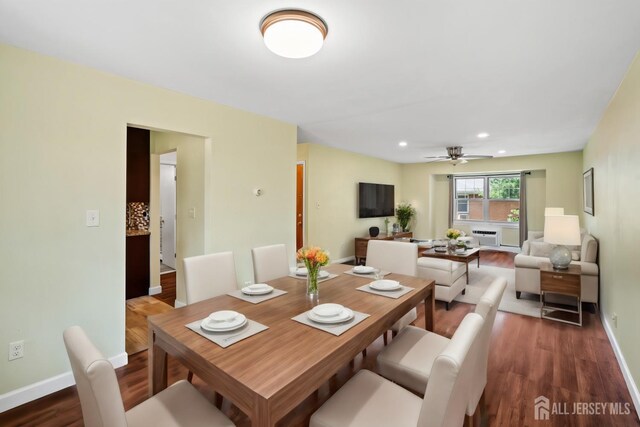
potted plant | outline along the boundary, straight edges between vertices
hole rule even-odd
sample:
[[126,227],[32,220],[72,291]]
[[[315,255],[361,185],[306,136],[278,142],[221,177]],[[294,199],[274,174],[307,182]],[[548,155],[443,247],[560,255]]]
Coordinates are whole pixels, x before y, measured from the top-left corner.
[[411,220],[416,214],[416,210],[408,203],[400,203],[396,209],[396,216],[403,231],[409,231],[409,227],[408,225]]

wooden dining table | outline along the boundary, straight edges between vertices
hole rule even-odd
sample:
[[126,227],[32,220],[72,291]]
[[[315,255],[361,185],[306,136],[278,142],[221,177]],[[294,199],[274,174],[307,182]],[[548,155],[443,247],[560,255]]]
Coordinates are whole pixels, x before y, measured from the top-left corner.
[[[313,306],[306,294],[306,281],[291,277],[278,278],[267,283],[288,293],[256,305],[227,295],[223,295],[165,313],[149,317],[149,391],[152,396],[167,387],[167,354],[175,357],[191,371],[250,417],[252,426],[272,426],[332,377],[339,369],[347,364],[411,309],[421,302],[425,303],[425,324],[427,330],[434,330],[434,281],[396,274],[385,276],[415,289],[402,297],[395,299],[356,290],[373,279],[343,273],[353,267],[336,263],[325,268],[337,277],[319,283],[319,303],[337,303],[370,316],[339,336],[296,322],[290,318],[310,310]],[[184,326],[219,310],[234,310],[244,314],[247,318],[268,326],[268,329],[225,348],[219,346]]]

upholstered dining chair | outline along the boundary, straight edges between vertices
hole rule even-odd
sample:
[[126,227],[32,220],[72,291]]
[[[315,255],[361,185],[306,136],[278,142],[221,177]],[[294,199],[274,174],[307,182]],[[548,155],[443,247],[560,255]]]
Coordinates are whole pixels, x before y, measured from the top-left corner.
[[237,284],[233,252],[222,252],[212,254],[183,258],[186,295],[186,304],[188,305],[224,294],[237,288]]
[[[183,259],[186,296],[186,304],[188,305],[224,294],[237,288],[237,283],[233,253],[231,252],[222,252],[218,253],[189,257]],[[189,370],[187,379],[190,383],[193,378],[193,373]],[[217,402],[221,403],[219,397]]]
[[447,345],[433,362],[433,374],[426,388],[422,399],[404,388],[368,370],[361,370],[353,377],[314,413],[310,420],[310,427],[344,426],[353,427],[399,427],[410,426],[429,427],[462,426],[469,397],[469,387],[478,349],[478,336],[485,320],[477,313],[469,313],[464,319]]
[[[447,338],[409,325],[390,344],[379,353],[377,360],[377,371],[383,376],[417,393],[421,393],[430,381],[435,369],[435,360],[443,349],[447,347],[451,341]],[[489,286],[480,299],[476,307],[475,313],[483,317],[485,321],[479,335],[477,358],[474,362],[473,378],[469,385],[469,400],[466,411],[468,416],[474,416],[482,397],[487,381],[487,368],[491,334],[497,310],[506,287],[506,279],[497,277]]]
[[[417,245],[413,243],[378,240],[369,240],[367,247],[366,265],[393,273],[411,276],[417,276],[417,267],[418,249]],[[394,336],[401,330],[412,322],[417,319],[417,309],[413,308],[393,325],[392,324],[391,331]],[[387,333],[385,332],[383,336],[385,345],[387,344]]]
[[79,326],[72,326],[64,331],[63,337],[76,383],[85,426],[90,427],[126,427],[145,426],[164,427],[193,426],[197,427],[212,426],[226,427],[235,425],[226,416],[210,403],[187,381],[181,380],[159,393],[129,410],[125,411],[115,371],[110,362],[106,360]]
[[263,283],[280,277],[284,277],[290,274],[290,269],[286,251],[286,247],[284,244],[268,245],[251,249],[255,283]]

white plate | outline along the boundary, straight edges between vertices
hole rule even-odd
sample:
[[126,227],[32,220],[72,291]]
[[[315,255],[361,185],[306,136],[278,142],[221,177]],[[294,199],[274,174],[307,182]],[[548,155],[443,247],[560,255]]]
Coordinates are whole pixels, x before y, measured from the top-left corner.
[[233,321],[239,314],[238,312],[230,310],[224,310],[211,313],[208,317],[208,323],[212,324],[217,323],[228,323]]
[[207,331],[214,332],[223,332],[232,331],[239,328],[243,326],[248,322],[245,316],[239,313],[238,316],[230,322],[223,322],[215,323],[211,322],[207,319],[204,319],[201,323],[201,328]]
[[324,303],[326,304],[321,304],[317,306],[312,309],[312,313],[317,316],[325,318],[334,317],[338,316],[344,311],[344,307],[340,304],[328,303]]
[[[295,273],[297,276],[301,276],[306,277],[308,274],[307,269],[303,267],[304,268],[298,268]],[[329,272],[324,270],[320,270],[318,273],[318,279],[323,279],[328,278],[330,274]]]
[[357,274],[369,274],[374,272],[375,270],[376,269],[370,266],[356,266],[353,268],[353,272]]
[[318,323],[329,324],[333,324],[345,322],[351,320],[354,316],[353,311],[345,307],[342,312],[338,316],[330,317],[323,317],[315,315],[312,311],[307,312],[307,317],[314,322]]
[[242,287],[241,292],[247,295],[264,295],[272,292],[274,288],[268,285],[264,284],[254,284],[256,285],[251,285],[243,288]]
[[375,290],[382,291],[393,291],[401,289],[401,285],[398,281],[386,279],[381,279],[383,280],[379,280],[369,283],[369,287]]

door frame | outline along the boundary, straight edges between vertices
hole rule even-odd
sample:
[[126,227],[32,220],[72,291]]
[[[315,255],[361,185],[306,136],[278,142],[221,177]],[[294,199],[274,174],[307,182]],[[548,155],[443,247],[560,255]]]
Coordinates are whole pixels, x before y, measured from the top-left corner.
[[[302,203],[302,246],[306,245],[307,221],[307,206],[306,175],[306,161],[296,161],[296,188],[297,186],[297,166],[302,164],[302,194],[303,198]],[[297,222],[297,199],[296,201],[296,224]],[[297,187],[296,189],[296,200],[297,198]],[[297,235],[297,229],[296,232]],[[297,247],[297,241],[296,244]]]

